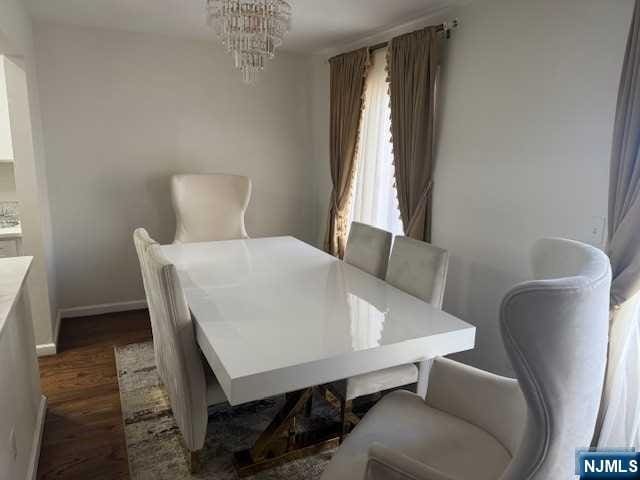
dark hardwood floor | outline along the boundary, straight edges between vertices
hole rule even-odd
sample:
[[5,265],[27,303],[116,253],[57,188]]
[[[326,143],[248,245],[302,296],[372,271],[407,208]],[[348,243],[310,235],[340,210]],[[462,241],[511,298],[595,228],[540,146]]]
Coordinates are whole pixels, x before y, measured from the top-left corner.
[[113,348],[117,345],[123,345],[152,339],[147,310],[62,320],[59,340],[59,355],[41,358],[39,362],[43,393],[48,397],[48,407],[37,479],[99,479],[120,480],[129,478],[116,369]]

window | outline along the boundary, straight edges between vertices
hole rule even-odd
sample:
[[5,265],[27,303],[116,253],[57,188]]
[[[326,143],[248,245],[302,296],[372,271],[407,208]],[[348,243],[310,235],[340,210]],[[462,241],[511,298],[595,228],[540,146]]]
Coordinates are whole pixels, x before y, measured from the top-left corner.
[[360,138],[356,160],[356,174],[350,220],[369,224],[389,231],[397,235],[402,235],[403,231],[394,183],[394,171],[391,139],[390,102],[388,91],[386,64],[387,49],[374,51],[366,82],[364,109],[361,124]]

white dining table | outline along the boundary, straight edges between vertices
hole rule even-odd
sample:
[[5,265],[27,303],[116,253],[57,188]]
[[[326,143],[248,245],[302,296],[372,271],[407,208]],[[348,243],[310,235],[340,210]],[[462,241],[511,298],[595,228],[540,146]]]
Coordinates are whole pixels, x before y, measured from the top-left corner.
[[311,387],[391,367],[412,363],[422,364],[418,391],[426,393],[426,370],[433,358],[474,348],[475,327],[458,318],[400,290],[377,278],[295,238],[289,236],[195,243],[174,244],[161,247],[163,254],[176,266],[194,322],[197,342],[216,376],[230,404],[235,405],[291,392],[303,392]]

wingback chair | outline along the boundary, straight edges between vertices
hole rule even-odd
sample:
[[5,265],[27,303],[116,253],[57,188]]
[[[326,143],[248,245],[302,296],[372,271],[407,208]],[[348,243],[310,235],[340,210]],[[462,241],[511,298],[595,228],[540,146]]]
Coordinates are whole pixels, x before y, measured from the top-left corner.
[[515,285],[504,297],[500,313],[500,325],[503,341],[517,376],[517,380],[499,376],[446,359],[437,359],[432,367],[426,400],[405,390],[387,396],[372,409],[346,439],[323,474],[322,480],[362,479],[377,480],[563,480],[574,478],[574,448],[589,446],[594,430],[603,383],[607,350],[609,294],[611,274],[608,258],[599,250],[584,244],[564,239],[542,239],[535,244],[532,254],[534,280]]
[[[396,236],[386,271],[386,282],[440,309],[445,289],[449,255],[447,251],[431,244],[402,236]],[[340,395],[344,398],[343,415],[343,431],[347,431],[351,423],[357,422],[352,413],[352,401],[359,397],[418,382],[419,370],[415,364],[407,364],[349,378],[344,384],[340,384],[343,390]]]
[[222,174],[190,174],[188,175],[173,175],[171,182],[172,203],[175,211],[177,224],[174,242],[183,243],[248,238],[244,221],[245,213],[251,197],[251,181],[248,177]]
[[168,394],[173,414],[180,430],[186,447],[192,454],[190,458],[192,470],[197,470],[199,461],[198,453],[204,445],[208,421],[207,406],[226,402],[226,397],[213,373],[207,368],[196,342],[192,320],[175,267],[163,256],[157,243],[151,239],[144,229],[140,228],[134,232],[134,241],[139,258],[151,322],[155,356],[158,373]]
[[351,226],[345,249],[344,262],[354,266],[370,274],[383,279],[387,268],[392,239],[392,233],[369,225],[353,221]]

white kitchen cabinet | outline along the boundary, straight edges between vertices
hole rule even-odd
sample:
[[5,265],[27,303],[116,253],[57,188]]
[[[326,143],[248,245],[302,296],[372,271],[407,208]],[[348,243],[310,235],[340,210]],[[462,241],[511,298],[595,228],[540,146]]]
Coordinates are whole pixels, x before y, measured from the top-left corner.
[[15,257],[19,255],[19,248],[18,244],[19,240],[17,239],[8,239],[6,240],[0,240],[0,258]]

